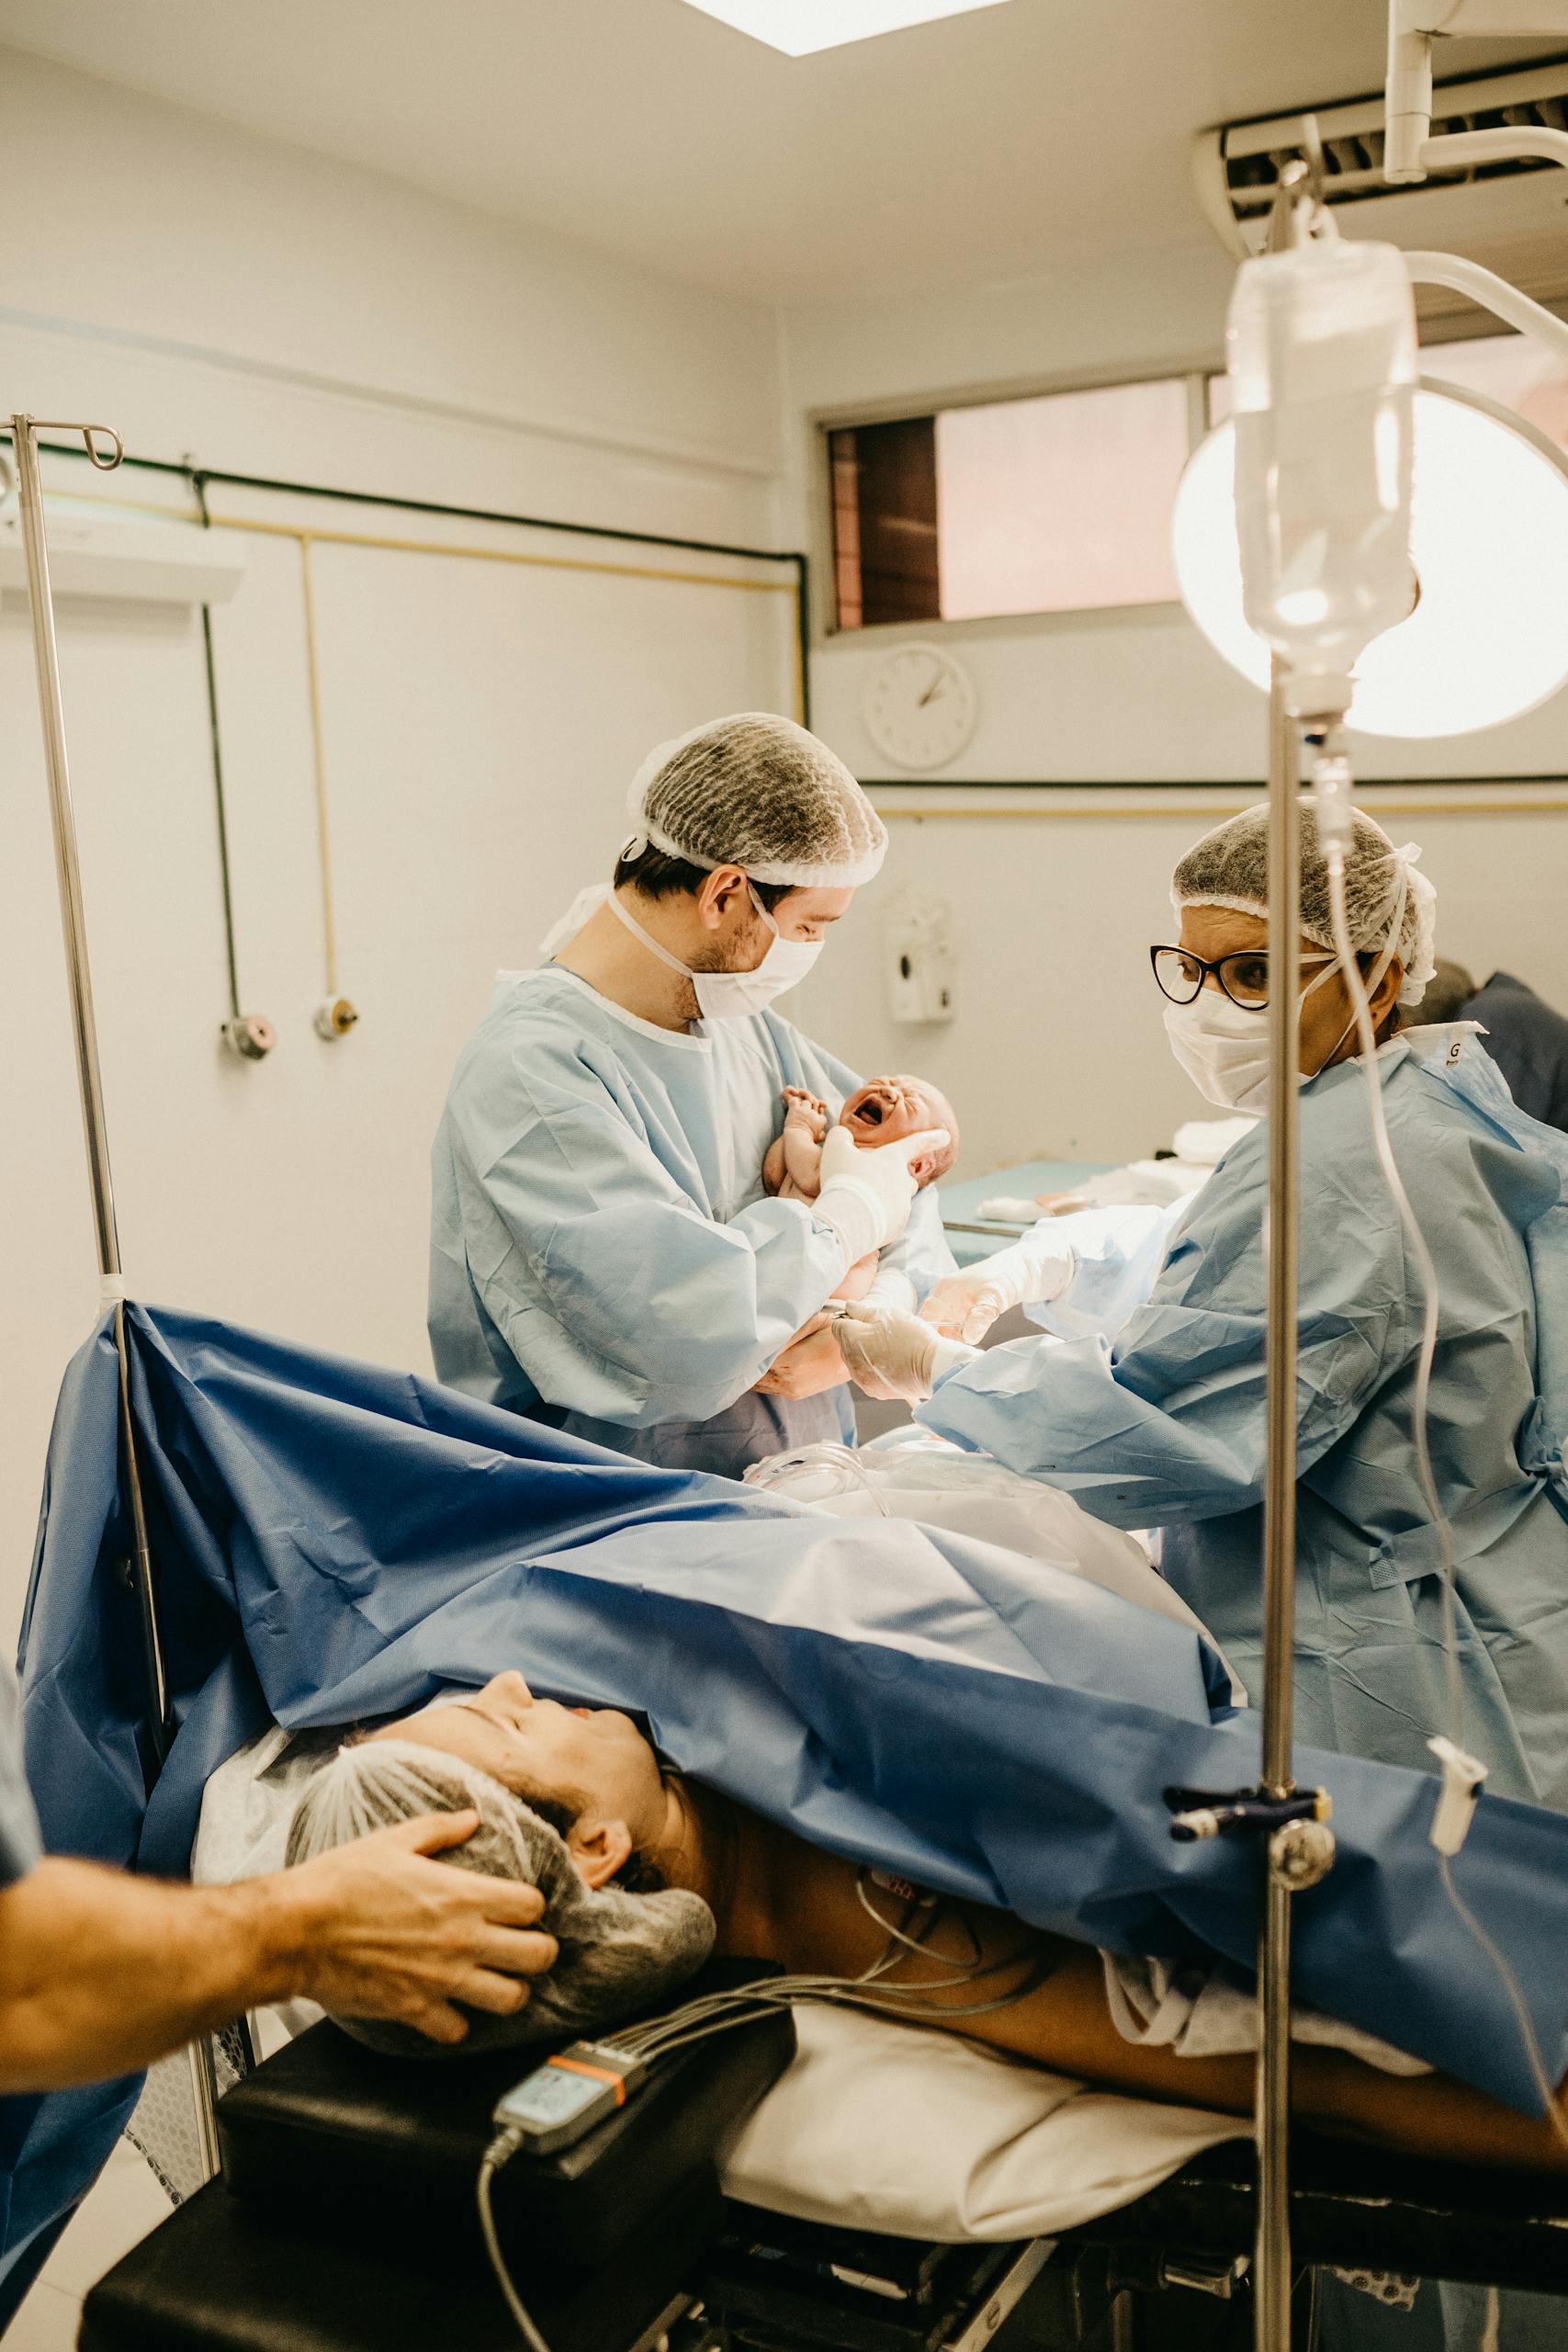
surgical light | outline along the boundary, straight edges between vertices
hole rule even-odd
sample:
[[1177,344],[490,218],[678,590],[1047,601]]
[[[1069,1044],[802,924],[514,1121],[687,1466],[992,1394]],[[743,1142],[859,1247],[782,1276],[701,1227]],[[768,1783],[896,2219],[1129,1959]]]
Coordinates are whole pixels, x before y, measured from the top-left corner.
[[688,5],[794,58],[964,13],[1005,4],[1005,0],[688,0]]
[[[1349,723],[1360,732],[1422,739],[1471,732],[1522,716],[1568,684],[1568,455],[1531,425],[1472,392],[1424,380],[1416,394],[1411,552],[1419,596],[1411,616],[1371,643],[1357,664]],[[1177,499],[1173,526],[1175,566],[1186,607],[1216,650],[1256,686],[1268,690],[1270,650],[1245,620],[1235,505],[1234,426],[1228,422],[1209,435],[1189,462]]]

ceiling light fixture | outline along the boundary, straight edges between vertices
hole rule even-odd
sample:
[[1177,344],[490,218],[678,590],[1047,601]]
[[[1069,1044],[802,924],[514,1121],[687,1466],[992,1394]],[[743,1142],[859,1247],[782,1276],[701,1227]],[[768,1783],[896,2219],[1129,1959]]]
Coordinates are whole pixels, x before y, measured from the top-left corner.
[[794,58],[873,38],[920,24],[1005,4],[1005,0],[687,0],[704,13]]

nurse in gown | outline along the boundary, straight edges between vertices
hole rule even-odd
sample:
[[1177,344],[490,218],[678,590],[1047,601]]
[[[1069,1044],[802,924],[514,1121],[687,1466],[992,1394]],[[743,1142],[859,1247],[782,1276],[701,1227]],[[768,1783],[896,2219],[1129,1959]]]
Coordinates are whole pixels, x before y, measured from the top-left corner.
[[[846,1326],[840,1345],[863,1385],[920,1401],[917,1419],[941,1435],[1063,1488],[1112,1525],[1160,1531],[1164,1573],[1213,1630],[1250,1689],[1261,1689],[1268,1130],[1260,1121],[1166,1230],[1160,1211],[1092,1213],[1043,1223],[1022,1243],[941,1286],[921,1318],[877,1312]],[[1347,874],[1350,933],[1372,1008],[1387,1121],[1398,1168],[1438,1272],[1439,1315],[1428,1424],[1437,1487],[1453,1535],[1464,1746],[1486,1762],[1491,1790],[1568,1806],[1568,1138],[1521,1114],[1472,1033],[1400,1030],[1398,1003],[1416,1001],[1432,967],[1433,893],[1413,861],[1359,811]],[[1348,995],[1333,953],[1325,865],[1309,810],[1303,813],[1296,1735],[1304,1741],[1432,1770],[1427,1738],[1446,1727],[1440,1541],[1417,1482],[1413,1433],[1424,1292],[1377,1159]],[[1181,938],[1153,955],[1173,1050],[1213,1102],[1260,1112],[1267,1096],[1267,810],[1256,808],[1218,828],[1182,860],[1172,887]],[[977,1351],[972,1345],[998,1311],[1022,1302],[1051,1335]]]

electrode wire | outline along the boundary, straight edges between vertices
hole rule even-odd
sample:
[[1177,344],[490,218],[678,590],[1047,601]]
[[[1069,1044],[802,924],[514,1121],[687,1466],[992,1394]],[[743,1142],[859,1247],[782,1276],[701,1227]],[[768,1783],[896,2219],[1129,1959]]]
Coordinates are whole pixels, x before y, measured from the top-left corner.
[[[971,1921],[957,1918],[969,1948],[966,1956],[931,1951],[928,1939],[948,1908],[938,1896],[910,1894],[901,1921],[887,1918],[872,1901],[863,1870],[856,1879],[856,1894],[862,1908],[888,1939],[879,1958],[857,1977],[803,1973],[760,1981],[753,1985],[698,1998],[673,2011],[602,2038],[600,2045],[654,2064],[661,2057],[789,2007],[810,2003],[848,2007],[883,2016],[915,2019],[938,2008],[944,2018],[966,2018],[991,2014],[1021,1999],[1050,1973],[1055,1963],[1049,1949],[1031,1951],[1025,1947],[988,1962]],[[477,2194],[480,2223],[489,2259],[515,2325],[530,2352],[551,2351],[516,2291],[499,2239],[492,2211],[492,2180],[522,2146],[521,2133],[504,2129],[492,2141],[479,2169]],[[1021,1963],[1025,1971],[1022,1982],[997,1998],[960,2007],[929,1997],[983,1982]],[[947,1973],[896,1986],[882,1981],[910,1954]]]
[[[812,2004],[850,2007],[886,2017],[916,2018],[938,2009],[944,2018],[976,2018],[1011,2006],[1045,1979],[1055,1963],[1050,1952],[1021,1948],[987,1962],[972,1925],[960,1921],[970,1948],[966,1957],[951,1956],[931,1951],[928,1939],[946,1907],[934,1898],[921,1898],[914,1906],[922,1922],[915,1935],[880,1912],[870,1898],[863,1871],[857,1880],[856,1895],[863,1908],[889,1939],[879,1959],[856,1977],[803,1973],[765,1980],[736,1991],[708,1996],[649,2023],[606,2039],[611,2046],[649,2060],[783,2007]],[[959,2006],[936,1996],[980,1984],[1021,1966],[1024,1979],[998,1996]],[[909,1953],[946,1973],[894,1985],[885,1981]]]
[[521,2144],[516,2132],[503,2132],[492,2143],[481,2163],[477,2184],[477,2199],[481,2231],[491,2267],[515,2326],[530,2352],[552,2352],[517,2293],[501,2245],[493,2214],[492,2193],[494,2177]]

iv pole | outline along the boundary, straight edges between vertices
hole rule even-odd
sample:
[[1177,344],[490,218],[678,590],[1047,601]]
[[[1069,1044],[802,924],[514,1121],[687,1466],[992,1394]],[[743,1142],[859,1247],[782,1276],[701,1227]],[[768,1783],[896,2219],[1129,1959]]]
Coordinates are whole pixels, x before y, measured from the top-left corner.
[[[1267,1393],[1268,1455],[1264,1548],[1265,1662],[1262,1701],[1262,1799],[1292,1803],[1292,1737],[1295,1544],[1298,1193],[1298,929],[1283,913],[1299,905],[1299,721],[1289,710],[1288,673],[1276,658],[1270,689],[1269,879],[1270,922]],[[1289,2195],[1291,1894],[1322,1876],[1333,1860],[1333,1838],[1321,1818],[1296,1817],[1268,1837],[1258,1969],[1258,2039],[1255,2132],[1258,2166],[1255,2281],[1255,2339],[1258,2352],[1287,2352],[1291,2338],[1291,2245]],[[1390,0],[1384,176],[1393,186],[1423,180],[1428,173],[1524,155],[1568,164],[1568,135],[1530,127],[1431,138],[1432,47],[1437,37],[1486,33],[1568,32],[1568,0]],[[1568,346],[1568,325],[1490,271],[1459,256],[1416,251],[1404,255],[1413,282],[1450,287],[1562,355]],[[1314,119],[1304,118],[1304,159],[1287,164],[1280,174],[1268,248],[1281,251],[1293,241],[1297,205],[1323,198],[1323,161]]]
[[[37,439],[42,431],[80,433],[95,468],[110,472],[122,461],[124,445],[110,427],[42,421],[17,413],[8,423],[15,454],[62,919],[103,1304],[111,1305],[118,1377],[120,1452],[131,1531],[130,1579],[138,1602],[149,1706],[150,1736],[155,1761],[161,1767],[171,1745],[170,1712],[156,1590],[131,1407],[123,1272],[119,1249],[66,742]],[[215,2070],[210,2041],[203,2036],[190,2045],[199,2139],[209,2177],[218,2171]],[[96,435],[112,452],[102,454]]]
[[[1267,1478],[1264,1538],[1265,1651],[1262,1698],[1262,1794],[1281,1802],[1295,1792],[1292,1766],[1294,1615],[1298,1261],[1298,1047],[1299,934],[1292,912],[1299,903],[1299,808],[1295,723],[1287,711],[1284,667],[1275,659],[1269,705],[1269,1091],[1267,1259]],[[1254,2289],[1258,2352],[1284,2352],[1291,2340],[1292,2258],[1289,2200],[1291,1883],[1276,1849],[1287,1831],[1278,1829],[1268,1838],[1258,1962],[1258,2036],[1255,2119],[1258,2194]]]
[[[1264,1516],[1264,1666],[1261,1710],[1262,1770],[1254,1811],[1265,1845],[1257,1970],[1258,2043],[1254,2120],[1258,2171],[1254,2280],[1254,2329],[1257,2352],[1287,2352],[1291,2342],[1292,2260],[1289,2191],[1292,1896],[1320,1880],[1333,1864],[1335,1847],[1323,1791],[1298,1792],[1292,1770],[1296,1540],[1299,1166],[1300,816],[1299,758],[1303,721],[1293,708],[1289,668],[1277,655],[1272,665],[1269,708],[1268,877],[1269,1072],[1268,1131],[1266,1391],[1267,1463]],[[1269,250],[1282,253],[1300,239],[1322,196],[1322,160],[1314,123],[1307,123],[1308,159],[1285,164],[1270,223]]]

